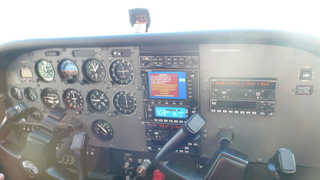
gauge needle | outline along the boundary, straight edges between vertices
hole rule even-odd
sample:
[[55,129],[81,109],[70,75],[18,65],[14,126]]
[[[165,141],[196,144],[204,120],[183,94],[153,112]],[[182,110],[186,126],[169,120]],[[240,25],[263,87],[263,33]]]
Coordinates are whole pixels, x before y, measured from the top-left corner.
[[126,95],[124,95],[125,97],[126,107],[128,107],[128,103]]
[[99,124],[97,124],[101,129],[102,130],[107,134],[109,133],[104,129],[104,127]]
[[44,98],[51,99],[58,99],[58,97],[46,96],[44,96]]
[[124,72],[124,67],[122,65],[122,69],[123,77],[125,77]]
[[98,99],[93,99],[90,101],[96,102],[100,102],[102,100]]
[[99,66],[99,64],[97,64],[95,68],[95,71],[96,73]]

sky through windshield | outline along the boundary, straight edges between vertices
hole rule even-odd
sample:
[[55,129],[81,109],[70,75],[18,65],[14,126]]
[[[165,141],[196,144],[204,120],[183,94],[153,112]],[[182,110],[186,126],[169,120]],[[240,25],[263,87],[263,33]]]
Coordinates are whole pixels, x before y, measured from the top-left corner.
[[107,35],[118,34],[129,34],[133,33],[129,20],[128,9],[135,8],[148,8],[151,16],[151,25],[149,29],[149,33],[158,32],[191,31],[196,30],[223,29],[276,29],[294,31],[320,36],[320,27],[317,23],[318,16],[317,9],[317,1],[275,1],[271,0],[267,1],[203,1],[199,0],[193,1],[176,1],[170,0],[152,1],[148,0],[108,1],[96,0],[86,1],[68,1],[64,0],[48,1],[12,1],[6,0],[2,5],[2,9],[0,12],[1,21],[0,36],[0,43],[22,39],[65,37]]

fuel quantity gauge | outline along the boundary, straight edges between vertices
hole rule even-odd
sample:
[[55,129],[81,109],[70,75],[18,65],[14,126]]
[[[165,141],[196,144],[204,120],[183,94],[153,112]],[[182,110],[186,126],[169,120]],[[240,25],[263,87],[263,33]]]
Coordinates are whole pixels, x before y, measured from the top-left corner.
[[35,90],[33,88],[29,87],[25,89],[24,93],[26,98],[31,101],[33,102],[37,100],[37,94]]
[[13,95],[14,99],[19,100],[21,101],[23,98],[23,94],[20,88],[16,87],[11,88],[11,92],[10,90],[12,97]]

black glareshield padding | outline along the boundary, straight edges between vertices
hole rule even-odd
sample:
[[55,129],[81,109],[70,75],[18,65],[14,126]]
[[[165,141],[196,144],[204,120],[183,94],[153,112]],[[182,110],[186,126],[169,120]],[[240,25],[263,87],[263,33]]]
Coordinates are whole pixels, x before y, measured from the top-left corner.
[[176,161],[171,160],[167,160],[170,154],[172,154],[181,144],[185,142],[190,138],[197,136],[205,122],[204,118],[202,118],[199,114],[195,114],[190,117],[165,145],[158,153],[154,160],[154,165],[164,174],[171,179],[200,179],[200,176],[195,167],[195,166],[184,164],[182,164]]

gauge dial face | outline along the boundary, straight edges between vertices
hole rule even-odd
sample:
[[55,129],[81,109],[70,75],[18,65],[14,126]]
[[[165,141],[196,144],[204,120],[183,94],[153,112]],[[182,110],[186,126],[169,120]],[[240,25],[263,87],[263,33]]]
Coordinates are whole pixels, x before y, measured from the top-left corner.
[[104,80],[106,75],[105,68],[101,62],[99,60],[95,59],[88,59],[83,65],[83,71],[84,75],[88,81],[92,82],[93,83],[98,83]]
[[87,101],[89,105],[94,111],[99,113],[106,112],[109,108],[109,100],[107,96],[103,91],[97,89],[95,90],[90,91],[87,97]]
[[74,89],[67,89],[63,94],[63,100],[67,107],[74,110],[81,110],[84,104],[84,101],[82,96],[79,91],[78,91]]
[[14,98],[14,99],[18,100],[22,100],[23,98],[23,94],[20,88],[16,87],[12,87],[14,88],[11,88],[11,94]]
[[44,89],[41,93],[41,97],[43,104],[47,107],[52,108],[56,106],[56,105],[60,105],[60,100],[59,96],[56,91],[50,88],[46,88],[48,89]]
[[127,115],[132,115],[137,109],[137,101],[134,95],[131,93],[127,91],[120,91],[116,93],[113,98],[113,103],[115,108],[120,114]]
[[78,78],[79,73],[78,68],[74,62],[70,60],[64,60],[59,63],[59,71],[61,78],[69,83],[75,83]]
[[54,75],[55,75],[54,69],[52,65],[49,61],[45,60],[39,60],[36,65],[36,71],[39,77],[40,78],[44,81],[49,82],[53,80],[54,79]]
[[128,85],[133,81],[134,75],[134,71],[133,67],[127,60],[123,59],[115,59],[111,64],[109,68],[109,71],[111,79],[117,84],[122,85]]
[[110,141],[113,137],[114,134],[112,126],[107,122],[103,120],[97,120],[93,122],[92,127],[92,131],[95,137],[101,140],[106,141]]
[[29,87],[25,89],[24,93],[26,98],[31,101],[33,102],[37,100],[37,94],[35,90],[33,88]]
[[42,119],[42,114],[40,110],[36,108],[33,107],[29,109],[29,114],[34,120],[41,121]]

